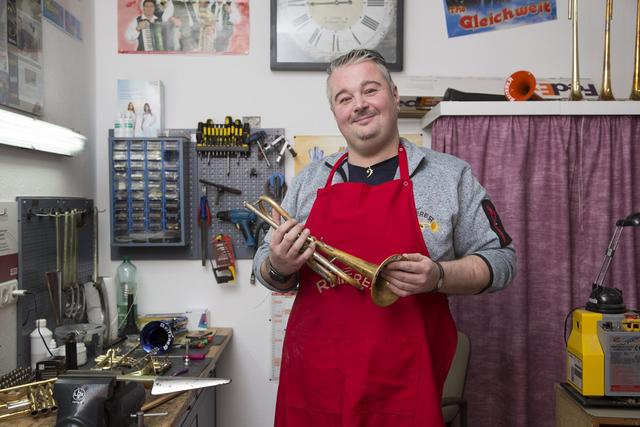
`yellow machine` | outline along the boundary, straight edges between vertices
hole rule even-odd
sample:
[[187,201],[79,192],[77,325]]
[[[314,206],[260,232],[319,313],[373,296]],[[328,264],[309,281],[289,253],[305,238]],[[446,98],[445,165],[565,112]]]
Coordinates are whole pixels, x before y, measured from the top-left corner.
[[584,309],[578,309],[573,312],[572,327],[567,346],[567,382],[584,396],[596,397],[609,396],[640,396],[640,319],[637,313],[631,311],[620,314],[609,314],[594,312]]
[[572,328],[567,344],[567,383],[584,397],[640,397],[640,316],[638,311],[627,310],[623,302],[622,293],[619,289],[603,286],[604,278],[616,249],[624,226],[640,227],[640,211],[616,222],[616,228],[606,252],[602,266],[593,285],[592,290],[585,308],[574,310],[572,316]]

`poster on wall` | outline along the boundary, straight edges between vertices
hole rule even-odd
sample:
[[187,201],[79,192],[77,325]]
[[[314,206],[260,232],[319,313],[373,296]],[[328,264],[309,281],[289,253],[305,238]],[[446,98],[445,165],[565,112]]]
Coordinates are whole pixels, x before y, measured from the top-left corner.
[[449,38],[468,35],[490,31],[505,29],[557,19],[556,0],[443,0],[448,34]]
[[118,52],[131,54],[152,53],[161,54],[171,53],[194,54],[249,54],[249,0],[118,0]]
[[117,87],[117,99],[118,117],[129,120],[130,126],[130,133],[119,136],[134,137],[157,137],[163,129],[164,123],[164,87],[161,81],[157,80],[148,81],[146,80],[118,80]]
[[42,114],[43,85],[42,60],[42,23],[40,0],[0,0],[0,65],[0,104],[37,115]]
[[[0,0],[0,34],[6,34],[6,39],[2,38],[0,45],[0,103],[39,116],[42,112],[43,86],[42,29],[42,20],[40,0]],[[4,27],[5,31],[1,31]]]
[[64,28],[64,16],[65,10],[57,1],[53,0],[43,0],[42,8],[43,12],[43,16],[56,25],[60,28]]
[[[297,175],[304,167],[313,162],[320,161],[325,157],[331,154],[345,151],[347,148],[345,138],[341,135],[294,135],[295,149],[299,155],[294,158],[294,175]],[[422,146],[422,134],[401,134],[402,137],[419,146]]]
[[[0,36],[0,104],[6,105],[8,102],[9,78],[8,51],[7,38]],[[0,0],[0,35],[7,34],[7,5],[6,0]]]

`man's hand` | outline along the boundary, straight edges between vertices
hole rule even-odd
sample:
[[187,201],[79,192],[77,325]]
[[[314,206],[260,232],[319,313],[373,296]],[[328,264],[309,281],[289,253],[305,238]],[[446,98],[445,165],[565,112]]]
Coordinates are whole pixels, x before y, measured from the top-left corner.
[[395,294],[401,297],[405,297],[411,295],[430,292],[435,289],[440,278],[440,272],[438,267],[430,258],[418,253],[403,254],[406,260],[391,262],[384,270],[381,276],[389,282],[389,289]]
[[[315,249],[315,243],[310,244],[305,250],[304,247],[306,240],[310,235],[310,231],[294,219],[289,219],[274,230],[269,245],[270,252],[269,257],[269,261],[274,269],[285,275],[293,274],[299,270],[311,257]],[[274,212],[273,216],[276,223],[280,223],[280,215]]]

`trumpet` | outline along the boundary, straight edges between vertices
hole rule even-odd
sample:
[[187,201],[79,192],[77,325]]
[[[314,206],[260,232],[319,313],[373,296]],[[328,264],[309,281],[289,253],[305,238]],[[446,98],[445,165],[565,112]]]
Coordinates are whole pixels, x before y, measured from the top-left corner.
[[604,52],[603,71],[602,86],[599,97],[600,100],[616,100],[612,92],[611,84],[610,63],[610,50],[611,38],[610,38],[612,14],[613,0],[606,0],[605,21],[605,31]]
[[[405,259],[401,254],[391,255],[378,265],[371,263],[328,245],[312,236],[309,236],[305,244],[305,248],[315,242],[316,248],[312,257],[307,263],[310,268],[334,286],[342,283],[346,283],[360,290],[365,289],[356,279],[350,276],[340,268],[332,263],[336,260],[370,280],[372,301],[378,306],[385,307],[394,303],[399,297],[388,289],[388,282],[379,275],[389,263]],[[291,218],[291,215],[272,199],[266,196],[262,196],[253,204],[244,202],[244,207],[253,212],[275,229],[279,226],[271,217],[264,204],[270,205],[272,209],[279,213],[285,220]],[[317,252],[322,252],[326,257]]]
[[57,378],[53,378],[46,380],[33,382],[0,390],[0,421],[14,417],[25,415],[29,415],[36,416],[57,410],[57,405],[53,395],[53,384]]
[[582,100],[583,98],[580,87],[579,78],[578,42],[578,0],[569,0],[569,19],[572,20],[573,39],[572,50],[572,77],[571,90],[569,100]]

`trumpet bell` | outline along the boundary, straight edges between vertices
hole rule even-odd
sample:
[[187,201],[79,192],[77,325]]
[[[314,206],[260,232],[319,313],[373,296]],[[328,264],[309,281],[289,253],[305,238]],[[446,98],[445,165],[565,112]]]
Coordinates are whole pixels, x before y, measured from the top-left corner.
[[534,76],[530,71],[521,70],[512,74],[505,82],[504,89],[505,95],[509,101],[543,100],[539,95],[535,93],[536,87],[536,80]]
[[388,288],[387,281],[380,276],[380,273],[386,268],[389,263],[407,259],[401,255],[397,254],[385,259],[377,268],[372,277],[372,283],[371,294],[372,300],[378,307],[386,307],[394,303],[399,297]]

